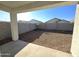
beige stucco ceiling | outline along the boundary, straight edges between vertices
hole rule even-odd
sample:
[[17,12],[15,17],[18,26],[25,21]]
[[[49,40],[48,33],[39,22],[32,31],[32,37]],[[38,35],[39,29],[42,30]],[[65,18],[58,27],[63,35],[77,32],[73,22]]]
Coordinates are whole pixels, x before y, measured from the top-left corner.
[[67,2],[69,1],[0,1],[0,9],[6,11],[10,11],[8,12],[15,10],[13,11],[20,12],[24,12],[36,10],[48,8],[52,8],[55,7],[69,5],[77,3],[72,1]]
[[0,1],[0,4],[4,5],[11,8],[22,6],[22,5],[27,4],[34,2],[35,1]]

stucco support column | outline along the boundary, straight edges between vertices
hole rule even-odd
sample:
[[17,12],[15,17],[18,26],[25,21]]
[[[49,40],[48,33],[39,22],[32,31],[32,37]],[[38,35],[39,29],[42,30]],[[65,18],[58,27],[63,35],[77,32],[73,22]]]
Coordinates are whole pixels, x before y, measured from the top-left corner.
[[11,27],[12,39],[13,40],[15,41],[18,40],[18,28],[17,17],[17,13],[12,11],[11,13],[10,11],[11,23]]
[[74,28],[72,40],[71,51],[71,52],[73,56],[79,56],[79,4],[77,4],[76,7],[75,20],[74,24]]

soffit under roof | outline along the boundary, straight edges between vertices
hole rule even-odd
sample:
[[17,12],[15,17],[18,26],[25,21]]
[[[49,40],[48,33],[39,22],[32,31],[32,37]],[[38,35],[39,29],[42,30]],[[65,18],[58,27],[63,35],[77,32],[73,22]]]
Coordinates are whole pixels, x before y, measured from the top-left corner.
[[35,1],[0,1],[0,4],[4,5],[8,7],[13,8],[21,6],[25,4],[28,4],[33,2]]

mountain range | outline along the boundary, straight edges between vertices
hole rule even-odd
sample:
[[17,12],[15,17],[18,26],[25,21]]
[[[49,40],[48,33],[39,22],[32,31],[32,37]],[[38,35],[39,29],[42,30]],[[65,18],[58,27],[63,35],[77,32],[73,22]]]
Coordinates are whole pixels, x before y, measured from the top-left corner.
[[[62,19],[56,18],[52,18],[54,19],[51,19],[44,23],[72,23],[73,22],[74,24],[74,21],[69,21]],[[29,21],[18,21],[21,23],[29,23],[38,24],[36,25],[43,23],[43,22],[33,19]]]

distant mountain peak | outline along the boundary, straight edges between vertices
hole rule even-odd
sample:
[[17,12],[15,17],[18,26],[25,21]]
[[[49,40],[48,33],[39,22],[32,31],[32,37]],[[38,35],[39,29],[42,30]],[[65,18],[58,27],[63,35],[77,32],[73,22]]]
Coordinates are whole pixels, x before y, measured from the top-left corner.
[[56,22],[61,23],[69,23],[69,21],[62,19],[56,18],[54,18],[49,20],[45,23],[58,23]]
[[33,19],[28,22],[32,23],[37,24],[44,23],[38,20]]
[[61,20],[59,18],[52,18],[54,19],[58,19]]
[[29,20],[32,21],[34,21],[41,22],[41,21],[33,19]]
[[61,21],[61,19],[55,18],[49,20],[45,23],[55,23],[59,21]]

